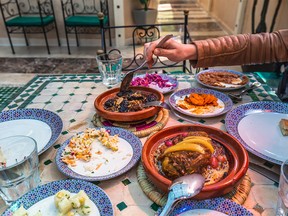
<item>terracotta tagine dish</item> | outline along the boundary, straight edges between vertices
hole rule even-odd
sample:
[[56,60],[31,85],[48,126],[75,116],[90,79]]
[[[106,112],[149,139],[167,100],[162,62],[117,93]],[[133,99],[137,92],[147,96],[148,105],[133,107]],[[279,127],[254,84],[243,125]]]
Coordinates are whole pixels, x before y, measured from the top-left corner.
[[154,100],[159,101],[164,101],[164,97],[162,93],[154,89],[146,87],[135,86],[135,87],[130,86],[129,89],[130,92],[123,94],[119,93],[120,88],[114,88],[106,91],[98,96],[94,102],[94,105],[98,114],[105,119],[122,122],[130,122],[142,120],[146,119],[155,115],[160,111],[161,107],[152,107],[144,108],[142,107],[145,102],[154,101]]
[[247,151],[242,146],[235,138],[227,133],[212,127],[201,125],[188,125],[179,125],[170,127],[160,131],[149,137],[144,145],[142,153],[142,163],[148,177],[157,188],[164,192],[168,192],[168,189],[174,179],[187,174],[198,173],[202,175],[205,179],[205,184],[201,192],[192,199],[206,199],[221,196],[230,192],[241,182],[247,171],[249,164],[249,159]]

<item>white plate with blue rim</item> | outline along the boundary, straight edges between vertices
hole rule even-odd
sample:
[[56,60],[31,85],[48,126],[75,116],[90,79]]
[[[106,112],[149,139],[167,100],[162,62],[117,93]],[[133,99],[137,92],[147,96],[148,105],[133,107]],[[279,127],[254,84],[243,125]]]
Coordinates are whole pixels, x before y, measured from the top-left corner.
[[[102,127],[109,131],[110,136],[118,135],[119,139],[118,145],[120,150],[114,152],[111,150],[103,146],[99,141],[95,140],[93,141],[92,145],[97,146],[97,151],[92,152],[92,156],[90,161],[86,162],[82,161],[77,161],[76,166],[72,166],[68,165],[62,161],[62,155],[65,150],[65,148],[69,143],[71,138],[65,141],[57,151],[56,160],[56,165],[60,172],[69,177],[89,181],[101,181],[111,179],[123,174],[128,171],[137,164],[141,156],[142,148],[142,143],[139,138],[129,131],[121,128],[113,127]],[[101,128],[96,128],[94,129],[98,130]],[[97,152],[101,152],[100,156]]]
[[33,189],[21,197],[10,205],[2,215],[3,216],[11,216],[18,209],[22,206],[28,211],[29,215],[35,215],[40,209],[42,215],[49,216],[53,216],[58,215],[58,211],[55,205],[54,200],[54,196],[58,191],[62,190],[66,190],[73,194],[77,194],[80,190],[84,190],[90,199],[88,204],[91,208],[91,213],[88,215],[98,216],[102,215],[109,216],[113,216],[113,209],[111,201],[107,195],[102,189],[95,185],[89,182],[78,180],[70,179],[72,180],[63,180],[51,182]]
[[[188,116],[205,118],[218,116],[224,114],[233,108],[233,103],[231,99],[225,94],[218,91],[204,88],[188,88],[186,89],[182,89],[175,92],[169,97],[169,102],[172,107],[177,111]],[[191,112],[191,110],[186,110],[178,106],[178,102],[181,100],[184,100],[185,97],[190,95],[191,93],[204,94],[211,94],[215,96],[218,100],[218,106],[212,109],[208,109],[205,112],[198,114],[194,112]]]
[[[218,90],[225,91],[235,90],[240,89],[244,87],[248,84],[249,84],[249,79],[247,76],[240,72],[232,70],[222,69],[207,69],[209,70],[204,70],[199,73],[198,72],[195,76],[196,81],[202,85],[206,87]],[[234,84],[230,83],[221,82],[217,81],[216,80],[214,84],[206,83],[202,77],[206,76],[212,73],[216,78],[219,73],[219,77],[223,77],[224,76],[220,74],[224,72],[225,72],[227,77],[231,76],[230,79],[231,81],[233,75]]]
[[208,199],[199,201],[190,199],[181,201],[173,208],[172,212],[170,212],[169,216],[205,216],[209,215],[212,216],[253,216],[253,214],[245,208],[242,206],[228,199],[222,198],[216,198],[212,199]]
[[279,127],[279,123],[282,118],[288,119],[288,103],[265,101],[260,101],[258,102],[253,102],[241,105],[227,113],[225,120],[225,125],[228,133],[235,137],[246,149],[257,156],[273,163],[280,164],[287,159],[288,151],[288,136],[283,136]]
[[14,109],[6,111],[2,111],[0,114],[0,139],[10,136],[19,135],[23,135],[31,137],[37,142],[37,149],[39,155],[45,151],[55,143],[62,131],[63,127],[63,123],[61,118],[55,113],[48,110],[32,108],[25,109]]

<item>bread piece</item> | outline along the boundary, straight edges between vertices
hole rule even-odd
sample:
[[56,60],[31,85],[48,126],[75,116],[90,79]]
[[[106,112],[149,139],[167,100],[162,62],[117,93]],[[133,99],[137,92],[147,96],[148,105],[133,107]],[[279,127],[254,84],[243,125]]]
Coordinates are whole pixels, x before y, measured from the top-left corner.
[[281,119],[279,123],[280,128],[283,136],[288,136],[288,119]]

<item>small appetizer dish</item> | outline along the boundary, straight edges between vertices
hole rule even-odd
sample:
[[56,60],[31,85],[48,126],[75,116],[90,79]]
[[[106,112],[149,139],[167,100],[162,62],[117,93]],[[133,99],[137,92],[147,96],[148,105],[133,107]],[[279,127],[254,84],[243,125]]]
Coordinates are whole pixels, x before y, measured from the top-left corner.
[[166,74],[154,73],[151,74],[147,73],[146,74],[142,74],[135,77],[133,79],[131,83],[132,86],[140,86],[149,87],[155,89],[164,94],[170,93],[177,89],[178,85],[178,80]]
[[186,89],[182,89],[172,94],[169,99],[169,102],[173,108],[179,112],[189,116],[196,117],[213,117],[221,115],[229,111],[233,107],[233,103],[231,99],[225,94],[214,90],[202,88],[190,88]]
[[215,89],[220,90],[234,90],[242,88],[246,86],[249,82],[249,78],[245,75],[243,73],[231,70],[221,69],[208,69],[210,70],[206,70],[202,71],[195,76],[197,82],[206,87]]

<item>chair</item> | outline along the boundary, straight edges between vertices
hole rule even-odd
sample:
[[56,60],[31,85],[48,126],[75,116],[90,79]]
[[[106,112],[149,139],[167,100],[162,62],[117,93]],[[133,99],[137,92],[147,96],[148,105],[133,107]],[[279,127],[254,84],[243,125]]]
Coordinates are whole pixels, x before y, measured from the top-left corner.
[[24,34],[26,45],[29,46],[27,34],[36,34],[43,33],[48,53],[50,55],[50,51],[47,36],[47,32],[48,32],[55,28],[58,41],[58,45],[61,46],[57,27],[55,20],[55,17],[52,0],[0,0],[0,6],[10,45],[12,50],[12,53],[15,54],[15,52],[10,34]]
[[[102,35],[103,30],[102,26],[110,26],[109,15],[108,1],[106,0],[61,0],[61,3],[65,28],[66,39],[67,41],[68,53],[71,54],[68,34],[75,34],[76,39],[77,47],[79,47],[79,41],[78,34],[93,34],[97,33]],[[112,46],[111,39],[111,31],[109,28],[109,38],[110,46]],[[105,38],[101,37],[102,43],[102,48],[105,43]],[[100,16],[104,15],[104,17]]]

